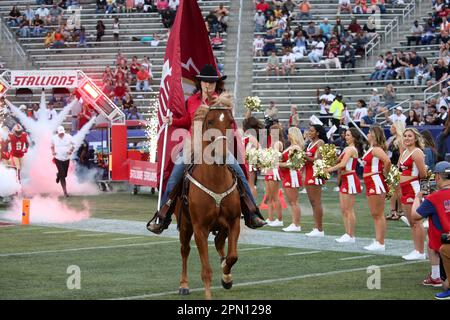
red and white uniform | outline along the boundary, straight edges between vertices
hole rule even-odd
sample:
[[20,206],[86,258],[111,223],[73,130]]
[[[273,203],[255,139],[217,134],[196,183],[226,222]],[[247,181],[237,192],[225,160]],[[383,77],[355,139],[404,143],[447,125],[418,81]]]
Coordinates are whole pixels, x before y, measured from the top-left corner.
[[272,169],[268,170],[265,176],[265,181],[281,181],[280,171],[279,168],[274,168],[276,169]]
[[[255,147],[250,141],[250,137],[246,136],[242,138],[243,142],[246,152]],[[257,170],[258,169],[253,166],[248,164],[246,160],[245,162],[245,166],[248,172],[256,172]]]
[[[311,161],[306,161],[305,164],[304,168],[305,174],[305,179],[304,184],[307,185],[315,185],[317,186],[324,185],[326,180],[314,177],[313,171],[313,167],[314,163]],[[306,150],[306,156],[312,158],[316,158],[316,153],[317,155],[319,147],[318,144],[319,140],[314,143],[310,143],[307,147]]]
[[401,203],[407,205],[412,205],[415,197],[420,191],[419,175],[419,171],[412,157],[413,154],[418,151],[422,152],[420,149],[416,148],[404,159],[404,157],[409,150],[404,150],[404,151],[399,160],[399,169],[401,172],[401,176],[408,176],[413,177],[413,179],[400,183],[401,192],[402,196],[401,199]]
[[[292,170],[288,168],[279,168],[282,181],[282,184],[284,188],[297,188],[302,187],[302,184],[301,169],[297,170]],[[289,157],[289,148],[282,153],[282,162],[287,162]]]
[[362,158],[364,165],[363,174],[371,174],[364,177],[364,182],[366,186],[366,195],[369,196],[375,195],[379,195],[383,193],[387,193],[389,189],[386,183],[385,178],[383,174],[383,164],[381,160],[373,155],[373,148],[371,147],[365,154]]
[[11,153],[10,151],[11,157],[19,158],[22,158],[27,151],[28,143],[28,141],[27,134],[23,132],[19,137],[14,134],[10,134],[9,136],[9,140],[11,145]]
[[[357,158],[351,157],[346,164],[346,166],[342,169],[341,180],[340,192],[344,194],[354,194],[361,193],[361,188],[360,181],[355,172],[357,164]],[[345,151],[340,155],[339,160],[342,160],[345,154]],[[348,148],[346,152],[350,152]],[[351,170],[353,172],[347,172]]]
[[[267,170],[265,177],[265,181],[281,181],[280,171],[279,168],[275,168],[273,169]],[[271,137],[272,136],[268,135],[268,145],[271,145]],[[277,145],[276,142],[275,145]],[[280,149],[282,148],[281,146]],[[280,141],[279,143],[281,143]]]

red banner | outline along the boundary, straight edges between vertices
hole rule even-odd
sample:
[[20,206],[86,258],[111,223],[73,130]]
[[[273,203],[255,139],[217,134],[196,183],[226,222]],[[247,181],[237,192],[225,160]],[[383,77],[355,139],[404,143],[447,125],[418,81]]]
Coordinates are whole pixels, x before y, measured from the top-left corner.
[[134,185],[154,187],[157,187],[157,163],[152,163],[144,161],[130,160],[129,163],[129,183]]
[[[162,124],[162,117],[166,116],[168,108],[172,113],[174,118],[179,118],[186,114],[185,100],[192,94],[195,87],[194,79],[199,74],[202,67],[206,64],[216,65],[204,19],[196,0],[181,0],[178,8],[177,13],[167,44],[164,60],[159,96],[160,107],[158,115],[160,127]],[[171,141],[171,134],[176,128],[169,126],[166,145],[166,154],[164,163],[163,190],[173,167],[172,159],[172,150],[180,141]],[[164,144],[164,132],[159,137],[157,152],[158,158],[157,162],[161,164]],[[158,168],[158,180],[160,173]]]

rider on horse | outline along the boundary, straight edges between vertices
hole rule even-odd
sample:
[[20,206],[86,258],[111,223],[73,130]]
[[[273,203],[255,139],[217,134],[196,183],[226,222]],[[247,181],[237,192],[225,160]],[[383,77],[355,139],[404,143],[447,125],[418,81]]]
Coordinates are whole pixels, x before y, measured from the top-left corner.
[[[219,76],[216,69],[211,65],[206,64],[202,69],[197,78],[200,82],[198,92],[193,94],[187,101],[187,112],[185,116],[181,118],[171,118],[164,117],[163,121],[169,125],[183,128],[190,129],[196,111],[200,105],[213,105],[219,95],[223,90],[223,81],[227,76]],[[154,233],[159,234],[170,225],[171,220],[171,216],[174,210],[175,199],[180,195],[172,192],[181,180],[184,175],[186,165],[183,161],[184,157],[180,154],[174,164],[173,170],[168,180],[166,188],[161,200],[161,206],[147,226],[148,230]],[[245,220],[246,225],[251,228],[259,228],[266,224],[254,199],[243,171],[235,157],[229,153],[227,162],[240,180],[244,188],[244,194],[241,200],[241,208],[248,208],[249,210],[242,210]]]

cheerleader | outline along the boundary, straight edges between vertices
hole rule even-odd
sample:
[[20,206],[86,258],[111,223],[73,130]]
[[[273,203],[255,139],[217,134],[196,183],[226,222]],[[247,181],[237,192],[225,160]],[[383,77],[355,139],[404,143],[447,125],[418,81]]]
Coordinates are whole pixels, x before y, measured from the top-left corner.
[[282,180],[282,185],[285,191],[289,204],[291,207],[292,223],[287,227],[282,229],[283,231],[290,232],[301,232],[300,220],[301,212],[298,200],[298,190],[302,185],[301,169],[295,170],[290,170],[287,164],[289,157],[290,150],[303,150],[304,146],[304,140],[300,129],[296,127],[291,127],[288,131],[288,138],[290,145],[282,154],[282,162],[280,162],[280,173]]
[[340,170],[341,181],[340,188],[340,205],[346,233],[342,236],[335,240],[340,243],[355,243],[355,236],[354,234],[356,219],[354,211],[355,195],[361,192],[361,187],[359,179],[356,174],[355,170],[356,170],[358,155],[362,153],[362,144],[360,134],[356,128],[351,128],[346,131],[345,139],[347,146],[340,155],[338,164],[325,170],[325,171],[329,173]]
[[325,130],[322,125],[315,125],[311,125],[308,131],[308,138],[310,142],[306,149],[306,161],[304,169],[305,173],[305,180],[304,182],[309,201],[312,207],[315,225],[312,231],[306,234],[308,237],[323,237],[324,233],[322,223],[323,211],[321,199],[322,189],[322,185],[326,182],[322,179],[314,177],[313,168],[314,160],[319,158],[319,147],[328,142]]
[[[279,194],[281,177],[278,168],[275,168],[268,171],[265,176],[266,198],[266,203],[268,207],[268,218],[266,221],[268,226],[277,227],[284,226],[282,219],[282,209],[281,204],[278,197]],[[282,152],[284,144],[283,129],[279,124],[275,124],[270,127],[270,133],[269,137],[271,142],[270,147],[277,151]],[[274,211],[276,211],[277,215],[277,219],[273,221]]]
[[401,199],[402,206],[412,230],[412,234],[415,250],[406,255],[402,256],[403,259],[408,260],[425,260],[426,256],[424,250],[425,232],[421,221],[414,221],[411,216],[412,206],[414,199],[420,190],[420,186],[419,179],[426,177],[427,173],[423,152],[424,144],[423,139],[418,131],[413,128],[408,128],[404,131],[403,138],[403,144],[404,150],[399,159],[399,169],[401,173],[400,179]]
[[[403,150],[403,134],[405,130],[405,125],[401,122],[397,121],[392,124],[390,128],[391,137],[387,140],[388,154],[392,165],[398,165],[398,161],[400,154]],[[401,208],[401,204],[400,200],[401,196],[400,187],[398,186],[394,191],[390,200],[390,214],[385,218],[388,220],[399,220],[404,214]]]
[[386,220],[384,215],[384,211],[386,194],[389,190],[385,180],[391,165],[390,159],[386,152],[387,148],[386,143],[386,139],[383,130],[379,127],[370,127],[367,137],[370,147],[362,158],[364,164],[363,177],[366,189],[366,193],[369,209],[374,221],[376,238],[373,243],[363,249],[370,251],[385,251],[385,246],[384,241],[386,230]]
[[[249,117],[244,120],[243,126],[244,134],[243,139],[243,143],[245,147],[246,152],[252,149],[259,149],[260,145],[257,138],[258,136],[258,130],[262,129],[263,127],[259,120],[253,117]],[[256,184],[257,180],[257,168],[254,167],[246,162],[245,161],[245,165],[248,173],[248,180],[250,189],[253,195],[255,200],[257,196]]]

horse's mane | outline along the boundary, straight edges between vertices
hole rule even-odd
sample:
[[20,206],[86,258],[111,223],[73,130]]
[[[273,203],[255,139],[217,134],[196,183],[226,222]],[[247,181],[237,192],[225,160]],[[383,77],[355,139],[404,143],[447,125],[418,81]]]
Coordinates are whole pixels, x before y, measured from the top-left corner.
[[[210,106],[222,106],[231,109],[233,109],[233,102],[231,93],[230,93],[226,91],[222,93],[217,98],[213,99],[212,98],[213,102]],[[192,122],[192,127],[191,132],[194,132],[194,123],[199,120],[202,124],[209,110],[209,106],[205,104],[201,104],[196,111],[194,115],[194,118]]]

